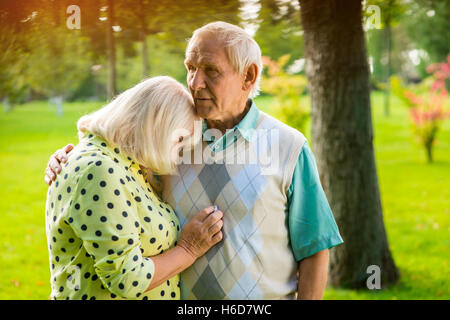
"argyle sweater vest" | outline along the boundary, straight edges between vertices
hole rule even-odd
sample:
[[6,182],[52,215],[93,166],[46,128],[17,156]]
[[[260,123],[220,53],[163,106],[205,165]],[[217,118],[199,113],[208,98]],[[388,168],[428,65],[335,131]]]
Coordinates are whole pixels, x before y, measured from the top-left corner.
[[306,140],[303,134],[265,113],[260,111],[256,127],[249,142],[239,135],[234,144],[219,152],[213,152],[206,142],[199,146],[201,157],[199,162],[195,150],[190,151],[191,164],[182,163],[178,167],[178,174],[164,177],[162,198],[174,208],[182,226],[206,206],[216,205],[224,213],[223,240],[214,246],[203,256],[181,274],[181,299],[273,299],[292,298],[297,289],[297,265],[289,241],[287,195],[295,166],[300,152]]

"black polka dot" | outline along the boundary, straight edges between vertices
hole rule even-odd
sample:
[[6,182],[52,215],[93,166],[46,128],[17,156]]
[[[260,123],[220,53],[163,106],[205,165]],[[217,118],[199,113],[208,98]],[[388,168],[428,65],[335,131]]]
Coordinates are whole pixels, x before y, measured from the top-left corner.
[[103,215],[100,219],[101,222],[106,222],[107,220],[108,219],[104,216]]
[[61,200],[62,198],[61,194],[59,195],[58,196],[58,200]]
[[133,258],[133,261],[137,261],[139,258],[136,254]]
[[79,210],[80,208],[80,204],[76,203],[78,204],[74,204],[76,205],[74,206],[76,210]]
[[119,283],[118,287],[123,290],[124,289],[124,285],[121,283]]
[[110,249],[108,251],[109,256],[110,255],[114,254],[114,250]]
[[171,292],[171,297],[174,298],[176,297],[176,293],[175,292]]
[[151,277],[152,277],[150,273],[146,273],[148,274],[146,275],[147,279],[151,279]]
[[105,181],[101,181],[100,184],[101,187],[105,187],[106,186],[106,182]]
[[135,201],[140,202],[141,202],[141,198],[138,196],[136,196],[135,199]]
[[102,161],[98,161],[94,164],[96,164],[96,166],[100,166],[102,163]]
[[86,212],[86,215],[91,216],[92,214],[92,210],[88,209]]
[[128,199],[126,202],[128,206],[131,206],[131,203]]
[[135,222],[135,227],[138,228],[139,226],[139,224],[136,220]]
[[148,223],[152,221],[151,220],[150,218],[146,216],[145,218],[144,216],[144,221]]
[[88,272],[87,271],[84,275],[84,278],[87,279],[90,277],[90,273]]
[[73,218],[71,216],[68,220],[69,223],[72,223],[73,222]]
[[128,215],[126,211],[123,211],[122,213],[123,217],[127,217]]
[[64,179],[67,179],[68,175],[67,172],[64,176]]
[[78,165],[75,169],[75,172],[77,172],[81,169],[80,168]]
[[89,179],[87,180],[92,180],[93,178],[93,174],[88,174],[87,178]]
[[101,145],[101,146],[106,147],[107,146],[106,143],[102,142]]
[[114,207],[113,203],[108,203],[107,206],[109,209],[113,209]]
[[92,277],[92,281],[94,281],[98,279],[98,277],[95,273]]
[[99,200],[99,196],[98,195],[94,195],[93,198],[94,201],[98,201]]
[[120,183],[123,184],[125,184],[125,181],[122,179],[120,179]]
[[122,230],[123,228],[121,224],[117,224],[116,227],[118,230]]
[[158,227],[160,231],[161,230],[163,229],[163,225],[161,224],[160,223]]
[[163,296],[165,295],[165,291],[163,290],[162,289],[160,293],[162,297]]
[[59,292],[63,292],[64,291],[64,287],[62,285],[59,289]]
[[132,285],[135,287],[138,286],[138,281],[133,281]]
[[114,171],[113,168],[109,168],[108,171],[111,175]]
[[99,230],[98,230],[95,232],[96,236],[101,236],[102,234],[103,233]]
[[99,245],[98,244],[94,242],[93,245],[94,248],[99,248]]
[[114,148],[115,153],[119,154],[120,152],[118,148]]
[[120,195],[120,191],[116,189],[114,192],[115,195],[118,196]]
[[150,239],[150,243],[153,243],[151,244],[155,243],[156,239],[154,237]]
[[87,191],[83,188],[81,191],[81,195],[84,195],[86,192]]
[[147,210],[152,211],[152,207],[150,205],[146,207],[149,209]]
[[132,245],[134,243],[133,239],[129,239],[128,242],[129,245]]
[[87,227],[84,223],[81,227],[82,230],[85,231],[87,230]]
[[113,241],[118,241],[119,238],[117,236],[113,235],[112,238]]

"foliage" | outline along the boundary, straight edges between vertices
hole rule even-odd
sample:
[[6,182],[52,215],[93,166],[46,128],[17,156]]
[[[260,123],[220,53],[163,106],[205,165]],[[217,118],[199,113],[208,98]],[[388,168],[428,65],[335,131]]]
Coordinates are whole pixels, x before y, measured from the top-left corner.
[[420,144],[425,148],[429,163],[433,161],[433,147],[436,142],[436,136],[444,120],[450,116],[450,110],[446,112],[446,107],[449,103],[448,94],[446,87],[446,82],[450,77],[450,54],[445,63],[439,63],[430,65],[427,70],[432,76],[420,86],[416,86],[417,90],[414,92],[410,89],[404,88],[401,82],[398,78],[392,78],[391,81],[394,91],[406,104],[409,107],[413,131],[419,140]]
[[304,133],[306,122],[309,118],[310,114],[305,107],[300,104],[300,96],[305,90],[307,83],[306,77],[302,75],[292,75],[287,73],[284,68],[290,57],[289,55],[283,55],[275,61],[266,56],[263,57],[263,63],[267,70],[266,74],[263,75],[261,82],[262,91],[274,95],[275,99],[274,104],[274,108],[276,111],[275,116],[287,124],[303,132]]

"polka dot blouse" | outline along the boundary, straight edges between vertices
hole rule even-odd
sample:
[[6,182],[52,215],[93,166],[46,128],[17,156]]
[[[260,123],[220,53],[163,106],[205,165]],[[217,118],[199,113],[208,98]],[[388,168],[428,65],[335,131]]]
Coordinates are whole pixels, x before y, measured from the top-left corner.
[[48,192],[46,208],[46,221],[51,273],[51,299],[180,299],[179,274],[152,290],[145,292],[151,282],[156,268],[151,258],[174,246],[180,232],[179,222],[172,208],[158,197],[147,182],[138,164],[116,147],[110,146],[98,136],[88,133],[85,136],[69,155],[67,162]]

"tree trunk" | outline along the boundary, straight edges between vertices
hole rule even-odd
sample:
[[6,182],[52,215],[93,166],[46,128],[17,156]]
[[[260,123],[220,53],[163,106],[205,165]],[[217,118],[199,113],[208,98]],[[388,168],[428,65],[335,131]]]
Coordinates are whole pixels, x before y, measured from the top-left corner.
[[4,112],[7,113],[11,110],[10,109],[9,96],[8,95],[3,98]]
[[107,5],[108,3],[108,15],[107,19],[108,19],[107,35],[108,55],[108,79],[107,92],[109,100],[113,99],[116,93],[116,62],[115,41],[113,32],[114,20],[114,0],[108,0]]
[[[391,20],[389,14],[389,10],[387,10],[385,22],[385,33],[386,49],[385,47],[386,52],[386,56],[387,62],[386,60],[385,78],[386,88],[385,86],[384,106],[384,110],[385,116],[390,116],[390,84],[391,62],[391,43],[392,39],[391,30]],[[390,5],[392,2],[390,0]]]
[[146,39],[146,33],[143,31],[141,31],[142,52],[142,71],[143,79],[147,78],[149,74],[148,52],[148,49]]
[[322,184],[345,243],[331,250],[329,281],[330,285],[354,288],[364,288],[368,277],[367,268],[371,265],[378,265],[381,270],[381,286],[393,283],[400,277],[391,255],[384,226],[373,144],[373,133],[370,102],[369,69],[367,61],[364,35],[362,25],[361,1],[357,0],[300,0],[305,46],[306,72],[308,79],[312,105],[312,141]]
[[142,47],[141,46],[142,64],[142,73],[143,79],[147,78],[149,75],[148,51],[148,50],[146,38],[147,38],[146,16],[146,10],[142,0],[139,1],[140,10],[139,15],[141,28],[140,29],[140,36]]

